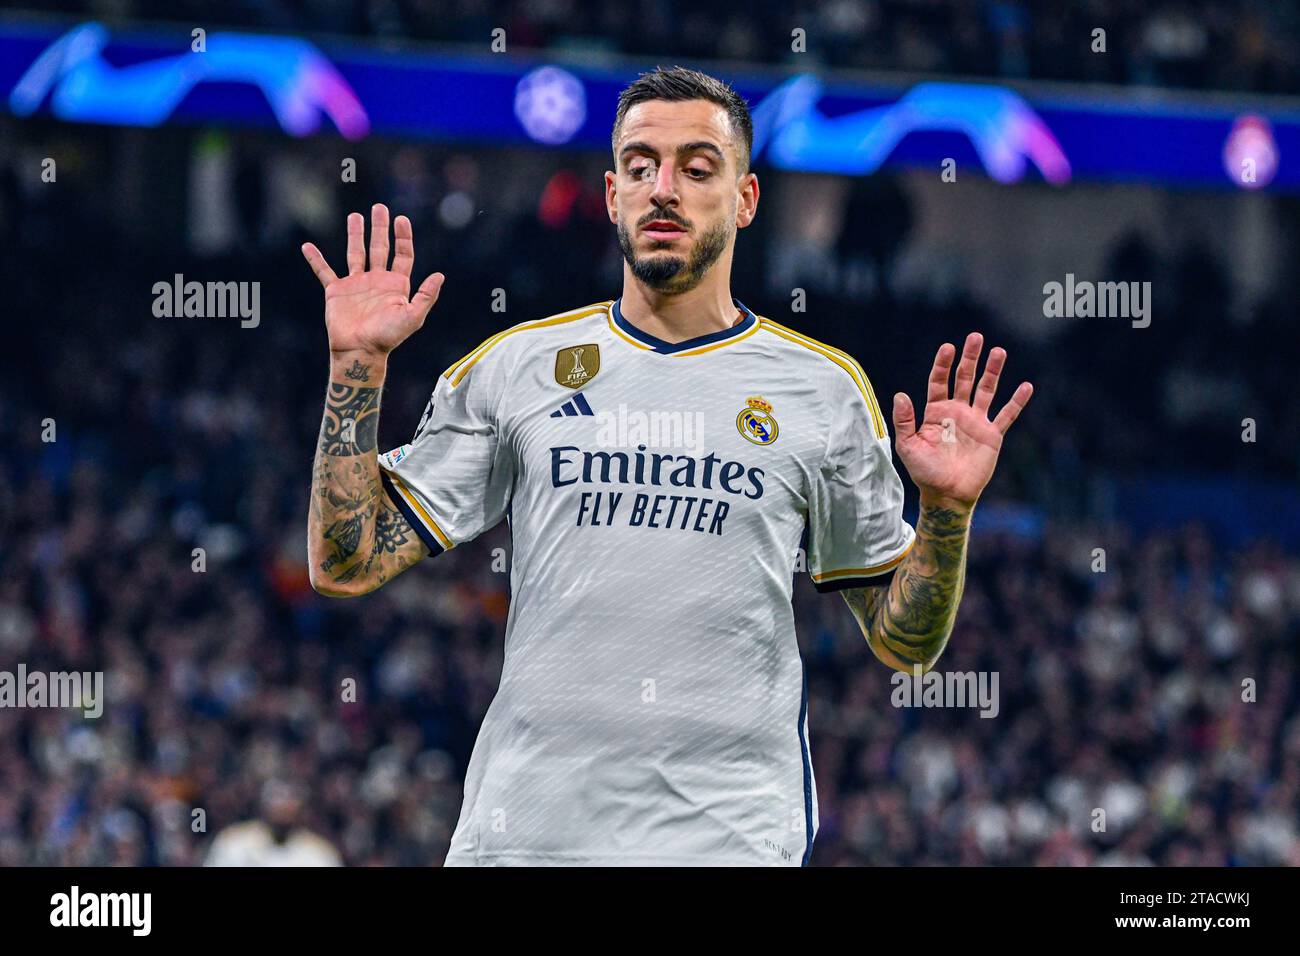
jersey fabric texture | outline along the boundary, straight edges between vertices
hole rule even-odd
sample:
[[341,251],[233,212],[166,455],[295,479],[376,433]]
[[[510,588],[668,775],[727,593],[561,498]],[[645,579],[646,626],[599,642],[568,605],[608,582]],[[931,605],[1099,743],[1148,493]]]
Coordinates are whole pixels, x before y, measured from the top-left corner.
[[469,541],[506,518],[511,534],[510,603],[500,684],[475,743],[447,865],[556,864],[807,865],[819,821],[808,736],[806,684],[791,604],[796,553],[807,528],[807,568],[818,591],[883,583],[914,542],[883,416],[862,367],[846,354],[751,312],[736,300],[744,318],[730,328],[671,345],[635,328],[612,300],[509,328],[491,337],[440,376],[413,440],[380,456],[381,476],[390,495],[434,554]]

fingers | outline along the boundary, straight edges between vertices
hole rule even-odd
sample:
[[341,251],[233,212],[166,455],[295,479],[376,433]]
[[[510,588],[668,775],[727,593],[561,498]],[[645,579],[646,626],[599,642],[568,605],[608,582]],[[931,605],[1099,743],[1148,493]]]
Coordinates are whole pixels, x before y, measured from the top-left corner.
[[403,275],[409,278],[413,269],[414,255],[412,226],[409,218],[404,215],[398,215],[394,221],[395,249],[392,267],[392,271]]
[[336,281],[338,277],[327,263],[319,249],[313,244],[309,242],[300,247],[302,252],[322,286],[327,287],[331,282]]
[[990,353],[975,393],[973,405],[975,409],[987,413],[995,394],[1000,376],[1006,357],[1006,351],[1000,347],[995,347]]
[[982,349],[983,339],[982,334],[973,331],[967,337],[957,369],[952,399],[966,403],[970,403],[978,362]]
[[927,391],[927,403],[945,401],[949,396],[949,383],[952,365],[956,352],[955,347],[949,343],[944,343],[939,349],[928,380]]
[[1033,394],[1033,386],[1028,382],[1022,382],[1008,402],[997,415],[993,422],[1001,434],[1005,435],[1011,425],[1017,418]]
[[353,212],[348,215],[347,222],[347,259],[349,275],[355,275],[365,271],[364,223],[364,217],[359,213]]
[[910,399],[905,393],[899,392],[894,395],[893,408],[893,418],[895,429],[895,442],[901,442],[911,437],[916,430],[915,412]]
[[371,271],[387,271],[389,264],[389,211],[385,205],[377,203],[372,206],[371,215],[371,230],[369,267]]
[[438,297],[445,278],[441,272],[436,272],[427,277],[421,284],[412,299],[411,304],[413,316],[421,325]]

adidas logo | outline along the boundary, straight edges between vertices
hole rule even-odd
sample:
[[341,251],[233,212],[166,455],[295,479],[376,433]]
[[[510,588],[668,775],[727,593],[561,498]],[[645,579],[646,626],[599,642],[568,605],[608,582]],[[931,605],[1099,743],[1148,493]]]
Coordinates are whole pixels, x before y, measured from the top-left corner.
[[578,393],[570,400],[562,404],[559,409],[551,413],[549,417],[573,417],[581,415],[591,416],[595,415],[583,394]]

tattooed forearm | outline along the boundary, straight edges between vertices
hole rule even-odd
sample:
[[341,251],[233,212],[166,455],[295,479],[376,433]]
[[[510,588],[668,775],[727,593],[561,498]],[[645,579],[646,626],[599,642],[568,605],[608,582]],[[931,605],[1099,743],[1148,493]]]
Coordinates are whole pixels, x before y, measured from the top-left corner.
[[971,511],[931,506],[922,503],[915,544],[896,570],[889,587],[850,589],[841,592],[878,658],[893,668],[910,672],[914,663],[928,670],[937,661],[950,637],[964,586],[966,551]]
[[364,527],[364,513],[356,513],[333,523],[324,533],[324,538],[334,544],[334,552],[321,564],[321,569],[327,571],[356,553]]
[[373,571],[380,585],[427,553],[404,515],[385,498],[381,502],[377,517],[373,544],[365,568],[368,574]]
[[377,519],[373,552],[376,556],[381,553],[394,554],[414,536],[413,530],[403,514],[384,501]]
[[[335,596],[362,594],[378,587],[428,554],[428,550],[387,496],[381,481],[377,450],[380,395],[385,371],[381,362],[373,366],[354,358],[350,363],[336,362],[332,369],[314,467],[309,516],[309,559],[312,584],[319,592]],[[340,380],[365,381],[363,386]]]
[[325,454],[338,456],[357,455],[376,451],[379,413],[379,389],[330,382],[320,440],[320,448]]

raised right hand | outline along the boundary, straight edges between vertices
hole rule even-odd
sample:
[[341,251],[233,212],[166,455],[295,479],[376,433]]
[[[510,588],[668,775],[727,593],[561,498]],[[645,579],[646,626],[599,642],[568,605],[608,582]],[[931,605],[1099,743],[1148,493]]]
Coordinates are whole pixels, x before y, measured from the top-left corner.
[[428,276],[410,299],[410,277],[414,262],[413,234],[409,218],[399,215],[394,222],[395,250],[391,270],[388,266],[389,248],[389,223],[387,206],[375,203],[371,212],[370,267],[367,271],[364,241],[364,217],[355,211],[347,217],[347,277],[338,278],[314,243],[305,243],[301,250],[325,289],[325,317],[330,350],[332,354],[358,353],[383,357],[421,327],[440,292],[445,276],[438,271]]

